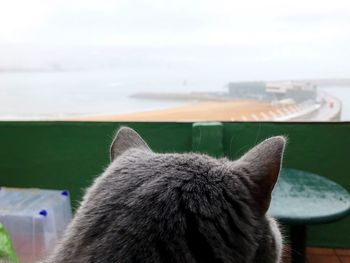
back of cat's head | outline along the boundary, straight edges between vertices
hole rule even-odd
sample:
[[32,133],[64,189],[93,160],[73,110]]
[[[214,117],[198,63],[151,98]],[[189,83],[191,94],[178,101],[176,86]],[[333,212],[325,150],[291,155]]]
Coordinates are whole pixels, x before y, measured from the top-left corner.
[[89,262],[259,262],[274,263],[280,260],[282,245],[282,238],[276,222],[266,214],[270,204],[272,190],[279,174],[285,142],[283,137],[274,137],[264,141],[237,160],[217,159],[204,155],[192,153],[182,154],[155,154],[142,138],[131,128],[122,128],[118,132],[111,146],[111,164],[87,192],[84,200],[67,232],[60,248],[54,258],[71,259],[76,262],[78,256]]

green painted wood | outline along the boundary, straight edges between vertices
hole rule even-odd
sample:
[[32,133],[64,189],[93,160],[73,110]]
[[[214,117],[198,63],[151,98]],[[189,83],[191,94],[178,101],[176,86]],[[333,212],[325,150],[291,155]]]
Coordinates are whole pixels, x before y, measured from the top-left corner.
[[[267,122],[261,123],[237,122],[224,123],[224,154],[231,159],[236,159],[259,142],[271,136],[284,135],[288,137],[288,144],[285,152],[283,164],[285,167],[289,167],[318,174],[334,181],[343,187],[349,192],[350,188],[349,164],[350,158],[350,122],[326,123],[271,123]],[[323,225],[312,226],[308,227],[308,244],[314,246],[327,246],[343,248],[350,248],[350,216],[340,221]]]
[[[109,161],[109,145],[117,128],[123,125],[132,127],[140,133],[156,152],[183,152],[192,151],[192,123],[138,123],[88,122],[0,122],[0,185],[16,187],[36,187],[54,189],[70,189],[73,206],[76,207],[84,189],[91,184],[92,180],[103,171]],[[284,160],[284,166],[311,172],[329,178],[350,191],[349,161],[350,151],[350,122],[338,123],[236,123],[223,123],[223,151],[225,156],[235,159],[257,143],[268,137],[281,134],[288,136],[289,140]],[[350,247],[350,217],[346,219],[325,225],[313,226],[308,228],[308,244],[316,246]]]
[[209,155],[218,157],[223,155],[223,127],[222,123],[218,122],[196,122],[198,123],[193,123],[192,128],[192,151],[197,152],[204,153]]
[[350,214],[350,195],[345,189],[334,182],[328,179],[315,174],[299,170],[286,168],[282,170],[276,186],[272,195],[272,202],[269,213],[282,222],[295,225],[296,224],[305,225],[327,223],[341,219]]
[[73,207],[77,207],[85,188],[89,186],[94,178],[102,172],[109,162],[109,146],[117,129],[121,126],[128,126],[133,128],[141,134],[149,144],[151,148],[158,152],[187,152],[192,150],[191,136],[192,124],[166,123],[162,124],[152,123],[95,123],[71,122],[0,122],[0,186],[21,187],[34,187],[52,189],[66,189],[70,190]]

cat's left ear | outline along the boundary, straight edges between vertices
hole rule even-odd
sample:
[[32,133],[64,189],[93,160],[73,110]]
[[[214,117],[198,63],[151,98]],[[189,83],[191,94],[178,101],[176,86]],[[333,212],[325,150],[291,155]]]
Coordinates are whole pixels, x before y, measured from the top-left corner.
[[284,149],[286,144],[286,138],[282,136],[278,136],[267,139],[253,148],[240,158],[238,162],[244,172],[248,173],[250,185],[248,187],[250,190],[255,201],[255,208],[259,215],[264,215],[267,211],[270,205],[272,191],[277,181],[281,167]]
[[111,161],[115,160],[115,159],[127,150],[133,148],[140,148],[142,149],[151,151],[149,147],[146,143],[137,132],[130,128],[126,127],[121,127],[118,131],[111,145],[110,150],[110,157]]

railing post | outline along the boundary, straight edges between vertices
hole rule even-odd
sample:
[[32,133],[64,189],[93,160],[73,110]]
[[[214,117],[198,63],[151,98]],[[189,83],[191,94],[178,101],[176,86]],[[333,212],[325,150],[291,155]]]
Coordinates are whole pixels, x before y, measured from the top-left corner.
[[192,150],[195,152],[205,153],[217,157],[223,155],[223,124],[219,122],[196,122],[198,123],[193,123],[192,128]]

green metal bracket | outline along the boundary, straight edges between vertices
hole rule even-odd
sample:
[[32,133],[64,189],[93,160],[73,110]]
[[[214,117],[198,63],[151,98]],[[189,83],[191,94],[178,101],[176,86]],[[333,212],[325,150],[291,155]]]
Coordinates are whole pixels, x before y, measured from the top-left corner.
[[223,124],[219,122],[199,122],[197,123],[193,123],[192,128],[192,150],[195,152],[205,153],[209,155],[217,157],[223,155]]

